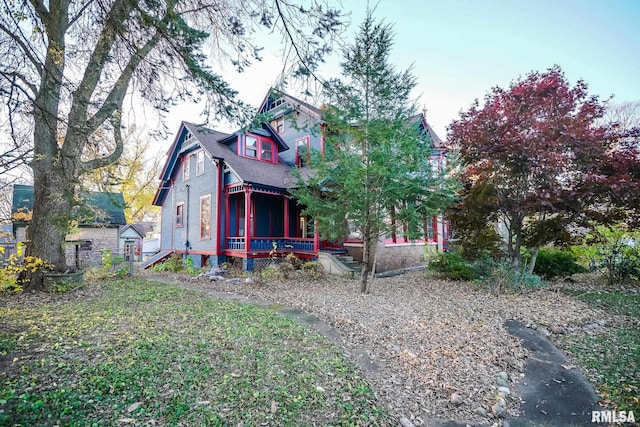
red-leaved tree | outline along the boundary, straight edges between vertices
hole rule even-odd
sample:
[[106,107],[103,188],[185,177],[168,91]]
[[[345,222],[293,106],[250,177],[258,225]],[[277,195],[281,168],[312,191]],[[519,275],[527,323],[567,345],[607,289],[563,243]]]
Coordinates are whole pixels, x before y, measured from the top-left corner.
[[[533,271],[538,249],[558,236],[562,228],[582,214],[589,204],[595,204],[598,198],[593,193],[602,189],[590,184],[600,172],[602,161],[607,160],[616,139],[613,128],[602,124],[605,105],[596,97],[588,94],[586,83],[581,80],[572,86],[558,65],[543,72],[532,72],[512,83],[507,90],[495,86],[486,96],[482,107],[478,100],[449,127],[449,142],[460,150],[465,169],[464,178],[468,186],[481,186],[491,189],[492,193],[486,200],[494,205],[487,211],[497,218],[506,244],[506,251],[515,272]],[[530,248],[532,254],[529,265],[523,265],[521,248]]]

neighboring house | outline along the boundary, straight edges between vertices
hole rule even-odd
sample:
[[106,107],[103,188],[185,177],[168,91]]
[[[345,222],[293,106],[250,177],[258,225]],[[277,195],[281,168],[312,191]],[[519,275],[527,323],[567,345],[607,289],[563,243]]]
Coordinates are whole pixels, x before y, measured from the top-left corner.
[[[116,254],[120,247],[120,226],[126,225],[124,210],[125,205],[122,193],[88,192],[85,197],[86,205],[86,212],[78,212],[82,219],[76,227],[66,236],[67,246],[67,265],[72,266],[85,261],[99,261],[100,250],[107,249]],[[34,190],[32,185],[25,185],[15,184],[13,190],[12,212],[13,226],[13,232],[17,242],[26,242],[26,229],[29,223],[33,209]]]
[[129,257],[132,253],[134,261],[141,261],[142,259],[143,242],[146,236],[144,229],[144,224],[140,223],[128,224],[120,227],[119,234],[119,253],[123,254],[125,260],[129,260]]
[[[336,243],[324,242],[315,229],[312,219],[303,214],[303,209],[289,193],[298,181],[291,172],[297,167],[304,176],[309,149],[324,151],[324,139],[321,133],[308,130],[321,122],[322,110],[272,88],[257,111],[271,118],[269,122],[228,134],[204,128],[191,123],[182,122],[167,157],[153,204],[161,207],[161,252],[177,252],[191,256],[196,266],[241,262],[245,271],[266,265],[270,258],[292,252],[298,257],[315,259],[320,251],[347,251],[356,258],[361,257],[362,242],[354,239]],[[446,238],[444,223],[434,217],[429,223],[425,238],[420,241],[409,241],[400,233],[393,233],[379,245],[378,272],[417,265],[424,262],[424,245],[429,244],[442,249]],[[441,162],[444,157],[443,144],[426,122],[422,114],[413,118],[435,144],[434,163]]]
[[16,253],[16,243],[15,239],[13,235],[13,229],[11,224],[0,224],[0,249],[0,265],[9,258],[12,254]]

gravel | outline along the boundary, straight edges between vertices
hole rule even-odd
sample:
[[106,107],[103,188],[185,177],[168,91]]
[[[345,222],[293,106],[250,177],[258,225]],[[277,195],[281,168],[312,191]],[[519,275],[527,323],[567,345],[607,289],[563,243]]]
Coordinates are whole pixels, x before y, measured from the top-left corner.
[[[277,283],[220,280],[212,281],[204,277],[178,277],[170,280],[187,288],[219,292],[228,292],[249,298],[269,301],[273,304],[298,308],[316,316],[332,327],[339,336],[345,353],[357,364],[363,351],[367,352],[372,365],[363,367],[363,372],[382,404],[394,413],[398,420],[405,419],[417,426],[426,425],[435,420],[447,420],[465,423],[494,423],[506,415],[517,415],[516,385],[521,379],[528,352],[503,328],[505,319],[518,319],[533,329],[543,328],[553,339],[554,331],[583,333],[583,327],[604,320],[610,323],[611,316],[576,299],[550,289],[496,295],[478,285],[440,280],[423,271],[376,279],[369,295],[359,293],[359,281],[334,277],[312,280],[301,277]],[[500,392],[497,387],[507,387],[511,393]],[[152,277],[159,273],[144,273]]]

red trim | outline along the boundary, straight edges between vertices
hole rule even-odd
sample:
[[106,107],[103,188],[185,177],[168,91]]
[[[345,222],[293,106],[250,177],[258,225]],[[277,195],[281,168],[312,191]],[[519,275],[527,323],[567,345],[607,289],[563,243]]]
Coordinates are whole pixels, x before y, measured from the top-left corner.
[[245,252],[249,252],[251,240],[251,232],[250,228],[251,224],[250,220],[251,216],[251,189],[248,185],[245,189],[245,219],[244,217],[245,223]]
[[[200,240],[211,240],[212,236],[211,228],[213,224],[212,217],[213,211],[212,198],[211,194],[200,196],[200,215],[199,222]],[[209,198],[209,233],[208,237],[203,237],[202,220],[202,207],[203,199]]]
[[289,214],[289,198],[285,196],[284,197],[284,237],[290,237],[289,234],[290,230],[289,229],[289,220],[290,222]]
[[213,251],[195,250],[189,249],[188,252],[184,250],[174,250],[174,252],[191,255],[215,255],[217,254]]
[[[225,240],[227,240],[230,235],[230,196],[226,191],[224,196],[225,198]],[[222,254],[223,248],[222,244],[220,244],[220,245],[220,251]],[[226,246],[226,241],[225,244]]]
[[433,236],[433,241],[437,243],[438,241],[438,225],[437,216],[433,216],[432,219],[432,225],[434,232]]
[[[241,143],[239,145],[238,154],[242,157],[248,158],[259,161],[267,163],[278,164],[278,159],[276,145],[274,141],[270,139],[256,134],[248,133],[247,135],[243,135],[241,139]],[[256,156],[248,156],[246,153],[246,137],[249,136],[256,139]],[[271,159],[269,160],[262,159],[261,154],[263,141],[271,145]]]
[[[222,169],[222,161],[219,160],[217,163],[217,177],[218,181],[216,201],[216,232],[217,240],[215,248],[214,255],[217,255],[222,252],[222,246],[221,242],[222,238],[221,221],[221,205],[223,189],[222,182],[223,178]],[[225,218],[228,217],[228,209],[224,211],[225,215]]]

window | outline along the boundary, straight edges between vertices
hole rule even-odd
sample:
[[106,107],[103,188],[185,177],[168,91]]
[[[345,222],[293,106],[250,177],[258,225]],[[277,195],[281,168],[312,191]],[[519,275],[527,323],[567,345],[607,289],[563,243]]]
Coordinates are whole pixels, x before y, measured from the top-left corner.
[[277,163],[277,153],[275,150],[274,143],[270,140],[265,138],[252,135],[246,135],[244,138],[244,150],[240,152],[246,157],[258,159],[258,160],[271,163]]
[[200,198],[200,240],[211,239],[211,195],[207,195]]
[[423,219],[424,225],[423,225],[425,237],[425,239],[430,241],[434,241],[436,236],[435,228],[437,225],[437,220],[432,216],[425,215]]
[[273,120],[270,124],[273,129],[279,134],[282,134],[284,131],[284,117],[280,117],[280,118]]
[[258,142],[257,138],[249,135],[245,136],[245,156],[248,157],[253,157],[253,158],[257,157],[257,150]]
[[196,157],[197,161],[196,166],[196,176],[199,176],[204,174],[205,161],[205,154],[203,150],[199,150],[201,151],[198,151]]
[[270,141],[262,140],[261,139],[260,148],[260,159],[265,161],[272,162],[273,160],[273,145]]
[[296,140],[296,165],[299,167],[304,167],[309,163],[310,159],[310,144],[309,135],[304,137]]
[[181,202],[177,204],[176,205],[176,212],[175,210],[176,216],[176,226],[181,228],[184,224],[184,204],[185,203]]
[[188,155],[184,157],[183,164],[183,181],[185,181],[189,180],[190,176],[190,155]]

